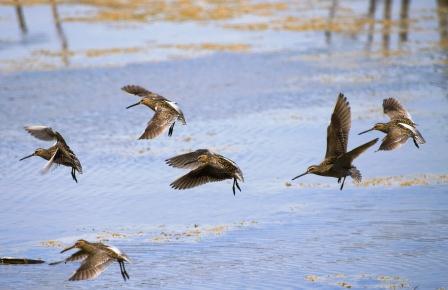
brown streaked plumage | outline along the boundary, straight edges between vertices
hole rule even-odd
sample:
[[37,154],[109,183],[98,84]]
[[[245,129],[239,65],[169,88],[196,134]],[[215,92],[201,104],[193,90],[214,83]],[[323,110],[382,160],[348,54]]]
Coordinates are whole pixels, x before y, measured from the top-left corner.
[[421,134],[417,129],[416,125],[413,121],[408,111],[401,105],[399,101],[393,98],[383,99],[383,111],[391,120],[387,123],[377,123],[370,129],[359,133],[359,135],[375,130],[383,132],[387,134],[383,139],[381,144],[378,150],[392,150],[398,148],[410,138],[412,138],[416,147],[419,148],[419,144],[427,143]]
[[173,131],[176,120],[180,120],[184,126],[186,123],[183,113],[177,105],[177,104],[155,93],[149,91],[139,86],[133,85],[127,85],[122,88],[123,91],[141,97],[139,102],[127,107],[127,109],[141,104],[145,105],[152,109],[155,113],[152,119],[148,122],[147,127],[144,132],[138,139],[152,139],[160,135],[169,127],[168,135],[171,136]]
[[349,103],[343,94],[339,94],[333,113],[331,117],[331,121],[327,129],[327,145],[325,159],[318,165],[309,166],[306,172],[293,178],[293,180],[310,173],[318,175],[338,178],[338,183],[340,183],[342,178],[343,178],[340,189],[342,190],[347,176],[350,176],[356,182],[360,182],[362,178],[360,171],[356,167],[352,165],[353,160],[370,147],[376,143],[379,139],[375,139],[360,146],[348,152],[347,151],[348,138],[351,125],[351,115]]
[[36,149],[34,153],[30,155],[24,157],[20,159],[20,161],[33,156],[39,156],[48,161],[41,171],[44,173],[48,172],[51,167],[56,164],[62,165],[66,166],[71,167],[71,174],[73,179],[77,182],[76,171],[82,174],[82,167],[79,160],[67,144],[61,134],[49,127],[43,126],[34,125],[24,127],[26,131],[38,139],[46,141],[54,140],[55,144],[47,149],[40,148]]
[[[81,266],[73,273],[69,279],[71,281],[84,280],[88,280],[97,278],[109,265],[115,261],[119,263],[121,275],[125,281],[130,278],[125,268],[125,262],[131,263],[128,257],[116,247],[106,245],[102,243],[93,243],[80,239],[73,245],[61,251],[63,253],[74,248],[80,249],[62,262],[82,261]],[[60,263],[59,261],[55,263],[52,263],[52,265]]]
[[235,162],[221,155],[214,153],[207,149],[200,149],[189,153],[179,155],[166,160],[166,163],[170,166],[180,168],[187,168],[192,169],[189,173],[179,178],[170,184],[172,188],[182,190],[198,186],[207,183],[220,181],[228,179],[233,179],[233,185],[232,189],[235,196],[235,185],[240,192],[241,190],[237,180],[244,181],[244,177],[242,172]]

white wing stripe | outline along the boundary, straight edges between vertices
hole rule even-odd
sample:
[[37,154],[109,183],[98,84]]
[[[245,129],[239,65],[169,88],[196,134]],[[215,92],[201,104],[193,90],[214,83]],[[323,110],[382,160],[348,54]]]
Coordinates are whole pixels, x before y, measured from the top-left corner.
[[179,107],[175,102],[171,101],[167,101],[168,104],[175,110],[180,114],[181,114],[181,111]]
[[53,164],[55,157],[58,152],[59,148],[57,148],[54,153],[53,155],[46,164],[43,168],[41,172],[43,173],[41,174],[46,174],[49,170]]
[[407,124],[403,123],[400,123],[398,124],[405,128],[411,131],[415,134],[417,134],[415,128],[414,128],[411,126]]

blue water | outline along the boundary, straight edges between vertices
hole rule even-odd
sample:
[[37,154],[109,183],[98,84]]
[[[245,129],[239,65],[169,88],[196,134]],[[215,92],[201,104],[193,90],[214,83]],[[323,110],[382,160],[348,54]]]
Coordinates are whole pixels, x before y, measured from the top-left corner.
[[[0,221],[0,256],[40,258],[50,262],[67,257],[59,250],[80,238],[112,244],[126,252],[133,262],[126,267],[132,279],[124,283],[115,263],[96,280],[74,283],[66,280],[80,264],[0,266],[0,289],[93,289],[106,288],[227,289],[256,288],[335,289],[343,287],[378,289],[435,289],[448,287],[448,153],[448,95],[447,91],[448,55],[441,39],[433,6],[418,11],[434,16],[416,22],[427,30],[410,30],[408,41],[400,44],[395,30],[390,39],[391,51],[383,49],[381,29],[377,29],[370,50],[366,49],[366,35],[335,34],[328,45],[322,32],[306,32],[313,41],[306,47],[284,47],[270,52],[219,53],[183,60],[138,63],[112,67],[91,64],[87,67],[70,66],[63,69],[2,72],[0,79]],[[418,149],[410,142],[394,152],[374,152],[375,147],[359,157],[354,163],[362,172],[365,184],[357,187],[348,179],[342,192],[335,179],[309,175],[291,183],[291,178],[322,160],[325,151],[326,129],[338,92],[346,93],[352,109],[352,127],[348,147],[352,148],[382,135],[379,131],[358,137],[357,133],[387,119],[381,112],[382,98],[395,96],[408,108],[427,142]],[[171,189],[168,184],[187,171],[166,166],[164,160],[177,154],[200,148],[213,149],[237,162],[245,176],[242,192],[233,197],[231,181],[209,184],[183,192]],[[119,90],[125,84],[140,84],[177,102],[185,113],[187,126],[176,124],[172,138],[164,135],[154,140],[137,140],[153,113],[145,107],[124,108],[138,99]],[[38,173],[45,161],[37,157],[18,162],[20,158],[50,144],[33,138],[22,127],[29,124],[46,124],[59,131],[79,158],[84,170],[77,184],[72,181],[68,168],[58,167],[46,175]],[[411,12],[422,5],[411,3]],[[299,38],[305,34],[289,32]],[[349,1],[343,5],[360,6]]]

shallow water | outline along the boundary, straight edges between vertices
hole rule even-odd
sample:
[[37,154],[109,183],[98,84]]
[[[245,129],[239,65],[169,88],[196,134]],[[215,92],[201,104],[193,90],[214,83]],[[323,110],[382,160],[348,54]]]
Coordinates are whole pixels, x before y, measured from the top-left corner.
[[[93,63],[86,57],[73,58],[66,69],[64,65],[27,67],[23,65],[4,68],[0,80],[0,188],[2,207],[0,214],[0,256],[39,258],[49,261],[61,260],[60,248],[78,239],[103,240],[124,250],[134,262],[127,266],[131,279],[124,284],[115,264],[95,281],[71,283],[66,280],[79,264],[0,266],[0,289],[111,288],[125,285],[130,288],[303,288],[330,289],[345,287],[384,289],[410,288],[435,289],[448,286],[448,170],[448,136],[447,51],[435,4],[411,3],[409,15],[413,17],[406,41],[401,41],[398,26],[392,24],[390,34],[386,34],[378,22],[370,45],[367,26],[358,33],[333,32],[329,42],[324,31],[227,31],[238,38],[248,34],[259,40],[260,48],[241,53],[217,52],[203,56],[180,52],[184,60],[157,57],[155,62],[128,58],[126,53],[113,55],[111,68],[104,57]],[[351,104],[353,121],[349,149],[382,135],[377,132],[360,136],[356,134],[385,119],[381,111],[381,99],[395,95],[408,108],[427,142],[418,149],[410,142],[394,152],[367,152],[354,162],[363,174],[364,183],[357,187],[349,179],[341,192],[335,179],[308,176],[291,183],[291,178],[323,159],[326,129],[337,93],[345,92]],[[168,184],[186,171],[166,166],[164,160],[179,153],[205,147],[214,149],[238,163],[245,174],[242,192],[232,196],[231,182],[209,184],[187,191],[173,191]],[[188,126],[176,125],[172,139],[165,135],[150,141],[136,141],[153,113],[144,107],[124,108],[138,100],[120,91],[122,85],[141,84],[179,103],[187,119]],[[84,171],[76,185],[71,179],[68,168],[60,167],[45,175],[38,174],[45,161],[39,158],[17,161],[39,147],[50,146],[26,133],[22,127],[27,124],[46,124],[61,132],[82,163]],[[24,60],[37,47],[18,42],[21,52],[6,45],[0,52],[0,58]],[[205,36],[193,28],[197,23],[155,21],[153,25],[172,25],[173,34],[185,29],[199,38]],[[367,12],[367,5],[341,0],[340,6]],[[399,2],[393,2],[393,19],[399,16]],[[48,6],[37,5],[30,8],[37,15]],[[210,21],[206,27],[217,34],[216,21]],[[378,3],[376,18],[382,18],[383,5]],[[99,28],[105,23],[75,24]],[[138,27],[134,33],[152,26],[132,24]],[[248,21],[244,15],[227,21]],[[328,13],[325,2],[319,13]],[[154,36],[161,45],[166,38]],[[1,13],[12,6],[0,6]],[[74,27],[71,35],[82,33]],[[48,39],[42,46],[53,45]]]

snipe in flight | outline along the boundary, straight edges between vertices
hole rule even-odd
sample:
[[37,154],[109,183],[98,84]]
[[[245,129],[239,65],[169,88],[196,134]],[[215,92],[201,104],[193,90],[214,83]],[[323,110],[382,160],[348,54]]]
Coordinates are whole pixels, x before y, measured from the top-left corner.
[[55,164],[60,165],[71,167],[71,174],[73,179],[77,182],[76,171],[82,174],[82,167],[79,160],[67,144],[61,134],[49,127],[43,126],[26,126],[25,130],[38,139],[46,141],[50,141],[53,140],[57,142],[54,145],[47,149],[40,148],[36,149],[34,153],[24,157],[20,159],[20,161],[33,156],[38,156],[48,160],[48,161],[41,171],[44,173],[48,172],[51,167]]
[[[69,281],[88,280],[97,278],[109,265],[115,261],[119,263],[121,275],[125,281],[130,278],[125,268],[125,262],[131,263],[129,259],[122,251],[115,247],[106,245],[102,243],[93,243],[80,239],[73,245],[61,251],[63,253],[74,248],[80,249],[62,262],[66,262],[64,263],[82,260],[81,266],[70,276]],[[58,264],[59,262],[51,264]]]
[[331,117],[331,121],[327,129],[327,145],[325,159],[318,165],[312,165],[308,167],[307,171],[293,178],[293,180],[310,173],[318,175],[338,178],[338,183],[342,182],[340,189],[342,190],[347,176],[349,176],[356,182],[361,182],[362,177],[361,173],[356,167],[352,165],[353,160],[366,150],[377,142],[378,138],[364,144],[348,152],[347,153],[347,148],[349,133],[351,126],[351,113],[349,103],[343,94],[339,94],[333,113]]
[[419,144],[427,143],[421,134],[417,129],[416,125],[413,121],[408,111],[401,105],[399,101],[393,98],[383,99],[383,111],[391,120],[387,123],[376,123],[371,129],[358,133],[360,135],[373,130],[377,130],[387,134],[383,139],[381,144],[378,150],[392,150],[398,148],[410,138],[412,138],[416,147],[419,148]]
[[140,101],[127,107],[127,109],[142,104],[147,106],[152,109],[155,113],[153,117],[148,123],[144,133],[138,139],[153,139],[161,134],[169,127],[168,137],[172,135],[176,120],[179,120],[184,126],[186,123],[183,113],[176,103],[169,100],[155,93],[149,91],[139,86],[133,85],[127,85],[122,88],[123,91],[141,97]]
[[207,149],[200,149],[193,152],[179,155],[166,160],[166,163],[170,166],[180,168],[187,168],[192,169],[189,173],[179,178],[170,184],[172,188],[182,190],[198,186],[207,183],[220,181],[228,179],[233,179],[233,185],[232,189],[235,196],[235,185],[240,192],[241,190],[237,180],[244,181],[244,177],[242,172],[235,162],[221,155],[214,153]]

